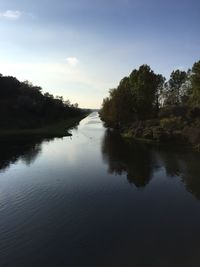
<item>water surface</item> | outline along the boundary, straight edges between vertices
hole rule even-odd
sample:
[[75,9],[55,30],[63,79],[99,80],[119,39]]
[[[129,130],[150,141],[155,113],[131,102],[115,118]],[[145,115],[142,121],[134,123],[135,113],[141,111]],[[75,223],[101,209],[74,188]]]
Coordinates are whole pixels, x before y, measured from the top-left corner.
[[33,139],[1,140],[0,145],[1,150],[0,157],[0,266],[12,267],[35,266],[99,267],[134,266],[144,267],[149,266],[200,267],[200,155],[181,148],[163,146],[161,147],[138,143],[129,143],[121,139],[117,133],[104,128],[97,114],[93,113],[81,122],[77,128],[72,131],[73,136],[60,139],[43,140],[39,139]]

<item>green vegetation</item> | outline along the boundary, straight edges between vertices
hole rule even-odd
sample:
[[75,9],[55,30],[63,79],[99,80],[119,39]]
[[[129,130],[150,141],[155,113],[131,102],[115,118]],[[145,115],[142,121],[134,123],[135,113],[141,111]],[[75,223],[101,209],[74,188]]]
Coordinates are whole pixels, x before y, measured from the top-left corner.
[[89,111],[78,108],[78,104],[71,104],[69,100],[65,101],[64,102],[63,97],[57,96],[55,97],[48,93],[42,93],[42,87],[34,86],[27,81],[21,82],[14,77],[10,76],[2,76],[0,73],[0,136],[11,135],[39,135],[49,137],[69,135],[66,130],[78,123]]
[[109,96],[103,100],[102,108],[99,113],[106,126],[119,129],[123,136],[161,142],[187,142],[191,143],[197,147],[200,142],[200,60],[193,65],[191,70],[186,71],[176,70],[172,72],[168,81],[161,74],[157,74],[147,65],[143,65],[133,71],[129,76],[122,79],[119,84],[118,87],[109,91]]
[[85,117],[86,115],[86,113],[82,114],[82,115],[70,118],[60,121],[59,121],[56,123],[49,124],[45,126],[39,128],[25,129],[2,130],[0,132],[0,136],[2,137],[7,136],[5,137],[12,136],[25,136],[32,135],[40,137],[44,137],[48,138],[55,137],[72,136],[71,135],[68,131],[69,129],[78,125],[79,121]]

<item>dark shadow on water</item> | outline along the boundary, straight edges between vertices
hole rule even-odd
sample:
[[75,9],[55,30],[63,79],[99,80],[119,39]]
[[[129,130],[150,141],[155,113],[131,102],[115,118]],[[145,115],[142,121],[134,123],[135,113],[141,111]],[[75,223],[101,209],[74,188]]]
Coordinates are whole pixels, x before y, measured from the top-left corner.
[[138,143],[131,144],[122,139],[118,133],[110,130],[108,130],[105,134],[102,144],[102,153],[104,161],[108,164],[108,172],[113,174],[117,174],[121,175],[125,173],[129,182],[135,184],[136,187],[143,187],[147,185],[150,181],[152,179],[152,175],[154,163],[155,160],[152,151],[148,149],[145,145],[137,144]]
[[157,157],[161,164],[165,169],[166,174],[167,176],[172,178],[179,177],[184,184],[187,191],[193,194],[196,198],[200,200],[200,154],[192,151],[188,149],[177,147],[163,146],[165,147],[157,147],[156,150]]
[[137,187],[144,187],[148,185],[157,170],[163,171],[163,174],[169,178],[180,178],[184,184],[188,192],[190,192],[198,199],[200,199],[200,154],[179,146],[162,145],[148,144],[140,142],[131,142],[124,139],[116,132],[108,129],[105,133],[102,143],[102,154],[104,162],[108,165],[108,173],[121,175],[126,173],[127,180],[132,183]]
[[[125,140],[115,131],[107,130],[105,133],[102,143],[102,154],[104,162],[108,165],[108,173],[120,175],[125,174],[129,183],[133,184],[138,188],[143,188],[148,185],[153,178],[157,170],[161,170],[161,173],[171,179],[175,179],[179,178],[184,184],[188,192],[192,193],[197,199],[200,199],[200,154],[181,147],[171,146],[161,146],[136,142],[129,142]],[[34,162],[41,153],[42,145],[43,141],[49,141],[54,139],[46,139],[31,137],[22,138],[23,137],[14,138],[4,139],[0,141],[0,173],[6,170],[10,165],[21,159],[28,166]]]
[[45,141],[49,141],[53,139],[44,139],[32,137],[18,137],[16,138],[4,138],[4,139],[0,141],[0,152],[1,150],[0,157],[0,172],[4,171],[12,164],[13,164],[19,160],[21,160],[28,166],[33,163],[41,152],[41,144]]

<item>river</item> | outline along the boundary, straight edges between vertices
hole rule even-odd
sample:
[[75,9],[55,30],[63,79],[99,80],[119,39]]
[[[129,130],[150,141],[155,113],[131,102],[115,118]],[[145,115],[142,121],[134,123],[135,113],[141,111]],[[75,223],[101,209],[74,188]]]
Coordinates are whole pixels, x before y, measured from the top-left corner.
[[46,140],[33,139],[1,140],[0,145],[1,150],[0,157],[0,267],[49,267],[53,266],[64,267],[155,267],[200,267],[200,156],[186,149],[137,143],[130,143],[122,139],[116,132],[105,129],[96,112],[92,113],[71,131],[73,136]]

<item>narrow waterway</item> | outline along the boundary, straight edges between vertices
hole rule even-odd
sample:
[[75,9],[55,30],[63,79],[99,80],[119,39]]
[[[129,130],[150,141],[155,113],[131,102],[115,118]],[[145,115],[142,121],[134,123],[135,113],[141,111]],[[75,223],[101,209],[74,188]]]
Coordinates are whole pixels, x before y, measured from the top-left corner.
[[180,148],[164,146],[156,146],[138,143],[129,143],[121,138],[117,133],[105,129],[97,113],[93,113],[81,121],[78,127],[72,130],[72,137],[48,140],[28,139],[6,140],[0,141],[0,267],[7,267],[108,267],[200,267],[200,262],[200,155]]

